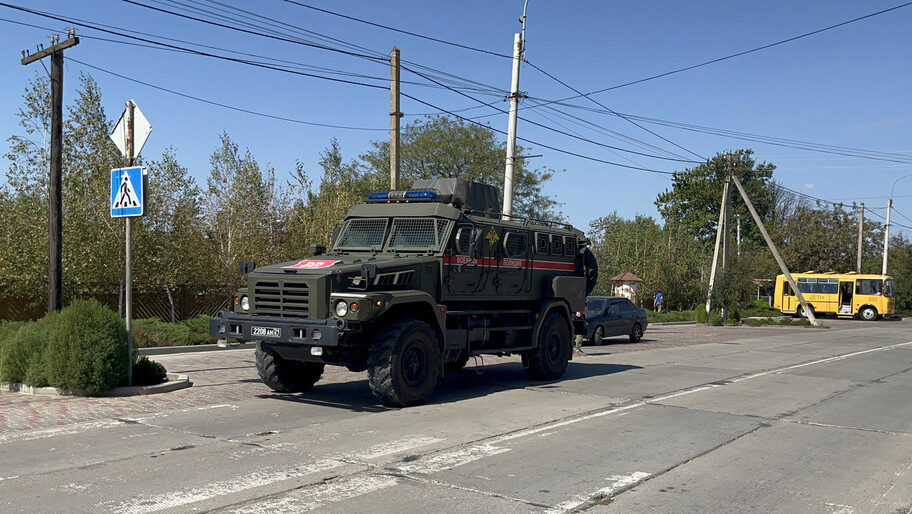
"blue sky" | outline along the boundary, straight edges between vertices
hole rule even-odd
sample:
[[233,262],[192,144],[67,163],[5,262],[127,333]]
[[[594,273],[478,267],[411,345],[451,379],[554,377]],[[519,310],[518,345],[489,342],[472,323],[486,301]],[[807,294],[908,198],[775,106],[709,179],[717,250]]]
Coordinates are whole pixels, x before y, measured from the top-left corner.
[[[615,211],[627,219],[641,213],[659,219],[653,200],[671,184],[669,175],[621,167],[604,161],[670,173],[728,149],[753,148],[757,159],[777,165],[774,178],[791,189],[828,201],[866,203],[868,218],[881,221],[894,181],[912,172],[912,30],[912,5],[776,46],[712,64],[623,87],[617,86],[749,50],[901,5],[902,0],[835,1],[643,1],[633,2],[528,0],[525,63],[519,88],[529,96],[521,105],[518,136],[536,143],[523,143],[535,166],[559,170],[547,187],[571,223],[585,230],[591,221]],[[0,5],[0,153],[8,150],[6,137],[23,133],[15,116],[29,80],[44,69],[37,63],[21,66],[21,50],[48,43],[48,35],[74,25],[81,44],[66,51],[65,102],[72,102],[79,72],[89,72],[101,86],[107,117],[116,121],[128,99],[134,99],[154,128],[142,154],[145,159],[158,159],[166,147],[175,147],[178,159],[202,185],[222,131],[284,179],[299,160],[315,180],[319,175],[318,156],[337,137],[346,162],[370,149],[370,141],[389,139],[389,67],[382,59],[395,45],[402,53],[402,93],[506,132],[513,34],[519,30],[524,1],[336,1],[134,0],[30,1],[4,1],[68,20],[61,21]],[[279,59],[275,66],[293,67],[301,73],[291,74],[198,55],[115,42],[143,43],[136,37],[239,59]],[[912,179],[895,181],[893,232],[912,223]],[[263,33],[266,23],[304,45],[229,30],[146,8],[137,3]],[[736,139],[733,132],[827,145],[842,155]],[[402,98],[403,123],[440,111],[414,100]],[[306,8],[297,3],[479,50],[460,48]],[[476,87],[463,95],[431,83],[410,70]],[[243,113],[153,88],[135,81],[237,108],[307,123],[297,123]],[[542,107],[537,104],[578,96],[560,81],[583,93],[611,89],[591,96]],[[724,130],[722,135],[682,129],[682,125]],[[858,149],[876,153],[877,159],[860,158]],[[637,118],[638,126],[605,110]],[[302,74],[326,76],[359,84],[313,78]],[[608,148],[604,145],[650,154],[645,156]],[[101,32],[98,28],[129,34],[132,38]],[[233,22],[218,18],[230,14],[242,17]],[[346,53],[314,48],[314,42]],[[118,73],[128,80],[87,66]]]

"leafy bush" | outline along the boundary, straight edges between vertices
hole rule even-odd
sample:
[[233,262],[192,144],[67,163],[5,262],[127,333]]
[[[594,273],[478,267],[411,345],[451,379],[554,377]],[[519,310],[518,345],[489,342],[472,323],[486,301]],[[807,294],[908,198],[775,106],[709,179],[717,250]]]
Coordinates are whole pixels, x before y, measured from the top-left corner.
[[134,346],[138,348],[174,346],[205,344],[212,344],[216,342],[216,338],[210,338],[208,332],[210,316],[198,316],[180,323],[174,323],[164,322],[156,318],[133,320],[133,338]]
[[647,318],[650,323],[673,322],[684,321],[695,321],[695,312],[691,310],[684,310],[682,311],[663,311],[661,312],[647,311]]
[[742,317],[758,317],[781,316],[782,314],[780,310],[770,307],[766,301],[762,300],[754,300],[742,308]]
[[724,320],[719,312],[714,311],[710,314],[709,319],[709,324],[713,326],[721,326],[724,324]]
[[23,323],[19,324],[19,329],[6,342],[0,349],[1,356],[0,361],[0,381],[12,383],[23,383],[37,387],[46,386],[48,383],[44,353],[50,333],[55,323],[56,312],[35,322]]
[[698,323],[705,324],[707,321],[707,314],[706,310],[698,307],[694,312],[695,312],[695,318]]
[[123,320],[115,313],[95,300],[80,300],[61,310],[56,319],[50,332],[45,357],[50,385],[93,395],[112,389],[118,385],[126,375],[130,359],[127,354],[125,325]]
[[740,312],[736,309],[734,309],[731,315],[730,320],[736,322],[740,322],[741,318],[741,316]]
[[158,384],[166,381],[167,375],[165,367],[161,364],[157,362],[149,360],[146,356],[141,356],[133,366],[132,373],[132,384],[135,386],[142,386]]

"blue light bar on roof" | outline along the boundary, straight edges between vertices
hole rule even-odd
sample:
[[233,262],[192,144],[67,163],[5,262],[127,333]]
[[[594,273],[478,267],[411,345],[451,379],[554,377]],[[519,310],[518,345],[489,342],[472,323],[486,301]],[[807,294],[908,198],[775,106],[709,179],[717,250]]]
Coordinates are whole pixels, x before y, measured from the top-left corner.
[[437,192],[432,190],[395,190],[391,191],[377,191],[369,193],[368,198],[369,201],[396,201],[400,200],[413,201],[438,201],[439,197]]

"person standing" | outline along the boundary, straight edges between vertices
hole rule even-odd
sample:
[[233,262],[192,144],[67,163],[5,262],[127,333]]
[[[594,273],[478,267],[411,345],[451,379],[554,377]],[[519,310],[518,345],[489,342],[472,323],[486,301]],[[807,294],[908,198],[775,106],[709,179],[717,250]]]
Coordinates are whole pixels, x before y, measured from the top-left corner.
[[661,312],[663,307],[663,303],[664,299],[663,294],[661,290],[660,290],[656,293],[655,300],[655,308],[657,312]]

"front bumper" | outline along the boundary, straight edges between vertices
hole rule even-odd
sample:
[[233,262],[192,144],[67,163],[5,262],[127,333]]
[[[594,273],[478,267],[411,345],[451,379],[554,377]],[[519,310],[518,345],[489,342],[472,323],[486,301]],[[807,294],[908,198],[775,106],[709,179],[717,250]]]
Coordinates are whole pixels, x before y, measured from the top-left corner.
[[244,341],[259,341],[327,347],[338,346],[346,322],[334,318],[324,319],[292,318],[285,317],[241,314],[221,310],[217,315],[210,320],[209,335],[215,338],[229,338]]

